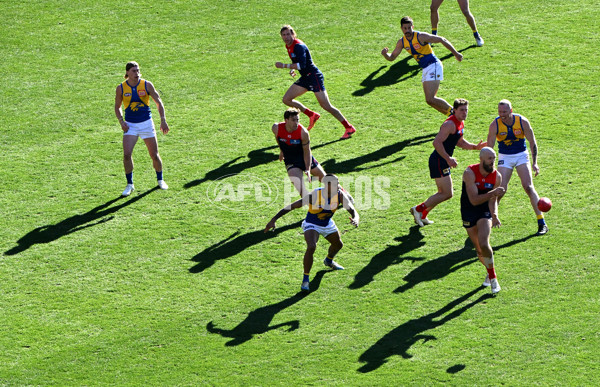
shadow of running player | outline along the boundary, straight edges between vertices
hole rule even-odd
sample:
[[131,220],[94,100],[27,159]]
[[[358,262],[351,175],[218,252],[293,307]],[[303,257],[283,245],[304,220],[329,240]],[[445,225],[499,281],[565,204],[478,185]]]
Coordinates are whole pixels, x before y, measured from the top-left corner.
[[[400,293],[410,289],[420,283],[440,279],[466,266],[478,261],[477,255],[473,246],[469,238],[466,238],[464,247],[459,250],[426,262],[414,269],[403,278],[407,282],[393,291],[396,293]],[[493,248],[494,251],[509,247],[527,240],[535,236],[535,233],[522,238],[508,242],[502,245]]]
[[100,219],[136,202],[159,188],[157,186],[134,197],[127,201],[113,207],[110,206],[120,200],[125,200],[120,196],[96,207],[83,214],[75,215],[65,219],[55,224],[38,227],[30,231],[22,237],[16,242],[18,245],[4,252],[4,255],[14,255],[26,250],[36,244],[42,244],[51,242],[69,234],[100,224],[104,223],[114,218],[114,216],[107,217],[103,219]]
[[469,309],[493,296],[488,293],[482,295],[475,300],[468,303],[457,309],[452,310],[460,304],[466,301],[482,289],[482,287],[478,287],[473,290],[460,297],[434,312],[426,315],[419,318],[410,320],[400,325],[385,335],[362,354],[359,358],[359,362],[366,363],[357,370],[360,372],[365,373],[373,371],[386,363],[388,358],[394,355],[398,355],[405,359],[411,358],[413,356],[407,352],[415,343],[421,340],[425,342],[432,340],[436,340],[436,337],[430,334],[425,334],[425,332],[441,326],[449,321],[458,317]]
[[276,228],[273,232],[267,233],[262,229],[239,235],[240,231],[235,232],[223,240],[205,249],[190,260],[198,263],[189,269],[189,273],[200,273],[213,265],[216,261],[226,259],[242,252],[247,248],[269,239],[273,238],[282,232],[292,229],[300,227],[302,221],[300,221],[281,227]]
[[249,313],[247,317],[235,327],[230,330],[216,328],[212,321],[208,323],[206,328],[209,333],[219,334],[224,337],[233,338],[224,345],[228,346],[236,346],[244,343],[252,339],[254,335],[262,334],[275,329],[286,327],[288,332],[298,329],[300,323],[298,320],[294,320],[270,326],[271,323],[276,314],[298,302],[318,290],[323,276],[331,270],[320,270],[311,281],[311,292],[300,292],[279,302],[259,308]]
[[404,255],[420,247],[425,245],[424,238],[420,231],[420,227],[416,225],[411,227],[408,234],[400,237],[397,237],[393,240],[401,242],[400,244],[388,246],[382,251],[375,255],[367,265],[356,274],[353,282],[347,287],[350,289],[358,289],[367,285],[374,280],[374,276],[388,268],[389,266],[398,264],[406,260],[415,261],[423,260],[426,258],[405,257]]

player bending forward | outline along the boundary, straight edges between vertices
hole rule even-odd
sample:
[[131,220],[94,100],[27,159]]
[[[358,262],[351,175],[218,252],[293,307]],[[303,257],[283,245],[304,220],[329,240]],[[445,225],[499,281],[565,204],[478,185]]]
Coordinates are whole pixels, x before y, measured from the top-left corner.
[[491,286],[492,295],[498,293],[501,289],[495,273],[493,251],[489,242],[492,227],[500,227],[501,223],[497,214],[498,197],[504,193],[504,188],[501,187],[502,177],[494,168],[494,164],[496,156],[494,150],[489,147],[483,147],[480,152],[480,163],[471,165],[466,169],[463,175],[461,202],[461,214],[463,225],[466,229],[469,237],[476,249],[479,260],[486,267],[487,273],[482,286]]
[[334,270],[343,270],[344,268],[333,260],[336,255],[341,249],[343,245],[339,231],[332,217],[337,209],[342,206],[351,214],[350,223],[358,228],[359,222],[359,216],[347,194],[340,188],[337,176],[328,173],[323,179],[324,187],[315,189],[311,193],[283,208],[269,221],[264,231],[266,232],[275,228],[275,222],[281,217],[292,210],[300,208],[307,204],[309,208],[305,219],[302,224],[302,228],[307,246],[303,261],[304,273],[301,290],[309,292],[309,278],[317,243],[321,234],[330,244],[327,256],[324,260],[324,264]]

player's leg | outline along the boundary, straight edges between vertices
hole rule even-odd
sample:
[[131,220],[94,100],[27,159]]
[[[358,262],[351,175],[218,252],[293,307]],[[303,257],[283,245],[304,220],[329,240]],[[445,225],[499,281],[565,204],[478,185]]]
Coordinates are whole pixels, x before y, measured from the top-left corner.
[[433,35],[437,35],[438,26],[439,20],[439,13],[438,11],[441,5],[444,0],[432,0],[430,7],[431,14],[430,15],[431,24],[432,32]]
[[322,108],[331,114],[343,125],[345,129],[345,135],[341,138],[347,138],[351,135],[357,131],[348,121],[338,109],[332,105],[330,101],[326,90],[322,89],[324,90],[314,92],[315,96],[319,103]]
[[477,30],[476,23],[474,17],[470,11],[469,6],[469,0],[458,0],[459,5],[461,10],[467,21],[467,22],[471,28],[477,44],[479,46],[483,46],[484,42]]
[[531,168],[529,162],[516,166],[517,173],[521,181],[522,186],[529,197],[531,205],[536,215],[537,220],[538,224],[538,230],[537,234],[540,235],[546,234],[548,230],[547,224],[546,224],[543,213],[539,209],[537,205],[539,200],[539,196],[533,185]]
[[338,230],[330,234],[325,237],[330,243],[329,249],[328,250],[328,254],[324,261],[325,265],[335,270],[343,270],[343,267],[333,260],[336,254],[342,249],[343,245],[340,234]]
[[304,255],[303,264],[304,274],[301,289],[304,290],[309,290],[309,278],[313,263],[314,253],[316,249],[317,243],[319,237],[319,233],[314,229],[304,230],[304,237],[307,245],[306,250]]
[[435,194],[431,195],[427,200],[420,204],[411,208],[411,212],[415,218],[415,222],[420,226],[428,225],[433,223],[435,223],[427,218],[429,212],[441,202],[451,199],[453,196],[453,186],[450,174],[435,178],[436,185],[438,190]]
[[480,245],[482,258],[480,259],[486,268],[488,274],[488,278],[491,285],[491,290],[494,294],[500,291],[500,286],[498,283],[494,265],[494,260],[493,251],[490,242],[491,227],[492,223],[490,218],[482,218],[477,221],[477,229],[479,245]]
[[428,105],[429,105],[440,112],[448,116],[452,109],[452,106],[448,102],[443,99],[436,96],[439,89],[440,81],[436,80],[422,82],[426,101]]
[[324,177],[325,177],[326,173],[323,168],[320,164],[316,164],[316,166],[311,165],[312,168],[311,168],[310,172],[312,176],[317,177],[319,182],[321,182]]
[[122,143],[123,143],[123,159],[124,169],[127,181],[127,185],[125,189],[122,194],[122,196],[129,196],[134,189],[133,180],[133,170],[134,166],[132,158],[132,153],[135,145],[137,141],[138,137],[137,135],[124,135]]
[[294,99],[304,94],[308,91],[307,89],[294,83],[288,89],[282,99],[283,103],[288,106],[298,108],[301,112],[305,112],[307,109],[305,105]]
[[507,192],[507,188],[513,172],[513,168],[509,168],[500,166],[499,165],[497,169],[498,171],[502,177],[502,181],[500,186],[504,188],[504,192],[502,195],[498,196],[498,204],[502,198]]
[[163,179],[163,163],[158,151],[158,145],[156,137],[143,138],[153,163],[153,166],[156,172],[157,180],[158,184],[161,189],[169,189]]
[[299,168],[295,167],[291,167],[287,172],[290,179],[295,188],[302,198],[308,194],[303,177],[304,171]]

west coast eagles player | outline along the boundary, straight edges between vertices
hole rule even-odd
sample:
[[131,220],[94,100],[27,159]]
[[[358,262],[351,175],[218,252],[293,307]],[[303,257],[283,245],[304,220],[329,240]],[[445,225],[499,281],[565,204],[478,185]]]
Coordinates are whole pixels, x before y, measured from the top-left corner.
[[303,198],[297,200],[279,211],[266,225],[265,232],[275,228],[275,223],[280,217],[293,210],[308,205],[309,208],[305,219],[302,224],[305,239],[307,246],[303,261],[304,273],[301,290],[309,291],[309,277],[313,262],[313,257],[320,234],[330,243],[328,254],[323,263],[334,270],[343,270],[344,268],[333,260],[335,256],[343,246],[338,228],[332,218],[336,210],[342,206],[351,214],[350,223],[357,227],[359,223],[359,216],[347,194],[340,188],[338,178],[332,174],[327,174],[323,179],[324,187],[317,188]]
[[[532,179],[532,169],[536,177],[539,173],[539,168],[537,163],[538,149],[533,129],[527,119],[523,116],[513,113],[511,102],[505,98],[498,103],[498,117],[490,124],[487,143],[492,149],[497,139],[498,144],[498,170],[502,176],[502,187],[506,190],[514,169],[516,169],[522,185],[529,198],[533,209],[537,217],[538,227],[537,235],[547,234],[548,230],[543,214],[538,208],[539,196],[534,187]],[[525,140],[530,143],[532,162],[530,168],[529,156]]]
[[[126,65],[125,81],[117,86],[115,100],[115,114],[119,121],[124,134],[123,138],[124,166],[127,185],[121,196],[129,196],[134,189],[133,180],[133,166],[132,153],[139,136],[143,139],[153,162],[153,166],[156,172],[158,185],[161,189],[166,190],[168,186],[163,179],[163,168],[162,161],[158,152],[158,145],[153,121],[149,104],[150,96],[155,101],[161,119],[160,128],[165,135],[170,131],[165,116],[165,110],[161,98],[151,82],[141,78],[138,62],[130,61]],[[123,106],[125,113],[124,118],[120,107]]]

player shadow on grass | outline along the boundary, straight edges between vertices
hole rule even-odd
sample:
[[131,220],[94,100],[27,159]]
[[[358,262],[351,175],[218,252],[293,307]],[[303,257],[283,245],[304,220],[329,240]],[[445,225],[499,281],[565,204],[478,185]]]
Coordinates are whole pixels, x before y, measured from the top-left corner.
[[287,332],[293,331],[299,328],[300,321],[296,320],[285,322],[270,326],[273,319],[279,312],[293,305],[318,290],[323,276],[332,270],[320,270],[310,282],[311,292],[306,292],[302,291],[277,303],[261,307],[249,313],[247,317],[235,327],[231,330],[216,328],[212,321],[207,324],[206,328],[209,333],[219,334],[224,337],[233,338],[224,345],[228,346],[236,346],[244,343],[252,339],[254,335],[263,334],[269,331],[287,326]]
[[[217,168],[207,172],[203,178],[190,181],[184,184],[184,188],[188,189],[196,186],[208,181],[214,181],[226,176],[238,174],[248,169],[264,164],[278,160],[279,154],[276,150],[279,149],[277,145],[272,146],[250,151],[247,155],[248,160],[237,162],[245,156],[240,156],[226,162]],[[314,150],[343,140],[337,139],[332,141],[310,147]]]
[[155,187],[114,207],[109,206],[125,198],[120,196],[94,208],[83,214],[71,216],[55,224],[38,227],[26,234],[18,240],[16,246],[4,252],[4,255],[14,255],[24,251],[36,244],[43,244],[51,242],[69,234],[100,224],[104,223],[114,218],[114,215],[103,219],[100,219],[136,202],[159,188]]
[[[372,92],[375,88],[380,87],[391,86],[416,76],[420,73],[421,69],[419,65],[412,61],[412,56],[407,56],[391,65],[385,73],[379,75],[380,72],[388,66],[382,65],[366,77],[360,84],[363,88],[353,92],[352,95],[360,97]],[[454,56],[451,52],[440,58],[441,62]],[[462,52],[477,46],[474,44],[457,51]]]
[[213,265],[216,261],[226,259],[242,252],[247,248],[267,240],[275,237],[282,232],[292,229],[301,227],[301,220],[292,224],[276,228],[271,232],[264,233],[263,229],[254,231],[240,235],[240,231],[236,231],[228,237],[217,243],[205,249],[190,260],[198,263],[189,269],[189,273],[200,273]]
[[360,171],[380,167],[400,161],[406,157],[404,155],[391,160],[385,161],[373,166],[362,167],[363,165],[389,157],[409,146],[414,146],[429,142],[435,138],[436,134],[432,133],[397,142],[393,144],[385,146],[372,152],[364,154],[360,156],[337,163],[335,159],[327,160],[321,163],[324,169],[330,173],[342,174]]
[[469,309],[493,296],[489,293],[485,293],[474,300],[454,310],[459,305],[478,293],[484,287],[478,287],[473,290],[460,297],[434,312],[426,315],[419,318],[410,320],[398,326],[384,336],[363,353],[359,358],[359,363],[366,363],[357,370],[363,374],[375,370],[387,362],[389,357],[394,355],[398,355],[405,359],[409,359],[413,356],[407,352],[415,343],[422,340],[424,343],[429,341],[436,340],[436,337],[425,332],[443,325],[448,322],[460,316]]
[[419,261],[426,258],[419,258],[402,256],[425,245],[424,238],[420,231],[420,227],[416,225],[411,227],[408,234],[400,237],[397,237],[393,240],[401,242],[399,245],[389,245],[379,253],[372,257],[370,262],[356,274],[353,282],[347,287],[350,289],[358,289],[367,285],[374,280],[374,276],[388,268],[389,266],[398,264],[407,261]]
[[[469,238],[466,238],[464,247],[457,251],[452,252],[445,255],[424,263],[413,270],[403,278],[407,282],[393,291],[396,293],[402,293],[412,288],[420,283],[440,279],[466,266],[479,261],[474,248]],[[496,251],[525,241],[535,236],[535,233],[519,239],[514,240],[493,248]]]

